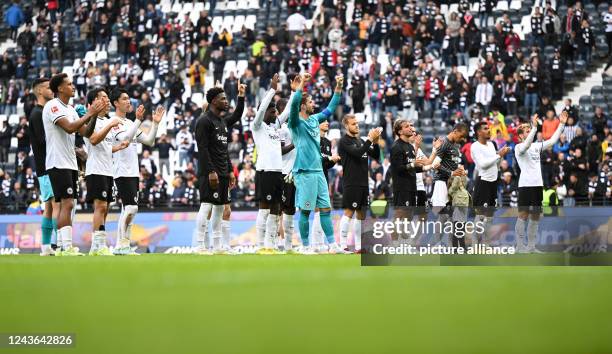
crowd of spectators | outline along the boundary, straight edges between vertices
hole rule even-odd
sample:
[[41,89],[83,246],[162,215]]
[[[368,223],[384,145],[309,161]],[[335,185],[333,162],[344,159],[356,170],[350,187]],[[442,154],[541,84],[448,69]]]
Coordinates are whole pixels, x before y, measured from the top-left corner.
[[[351,112],[369,117],[361,126],[381,126],[385,129],[381,161],[371,161],[372,199],[390,198],[388,149],[394,139],[390,128],[397,117],[412,119],[425,135],[425,146],[431,142],[431,123],[447,128],[460,121],[473,125],[480,120],[488,120],[497,147],[517,144],[516,126],[537,112],[544,121],[537,139],[547,139],[559,123],[553,102],[564,97],[565,71],[580,61],[588,66],[599,51],[609,49],[612,32],[612,6],[604,12],[587,11],[582,3],[546,2],[532,12],[529,34],[516,33],[517,13],[494,14],[496,0],[479,0],[479,11],[472,12],[472,2],[460,0],[456,11],[442,14],[440,1],[419,2],[402,0],[356,0],[352,2],[323,0],[320,6],[310,0],[262,0],[259,5],[269,11],[257,21],[268,25],[240,29],[236,34],[223,27],[216,33],[211,23],[217,1],[210,1],[209,11],[202,11],[197,21],[172,13],[163,13],[157,1],[101,0],[16,1],[5,8],[4,19],[18,48],[0,57],[0,114],[15,114],[20,99],[25,113],[13,127],[5,120],[0,128],[0,156],[2,188],[0,202],[2,210],[16,206],[20,209],[37,199],[37,180],[33,177],[26,118],[34,102],[28,88],[29,77],[50,76],[88,51],[107,51],[107,58],[94,64],[83,59],[73,73],[79,103],[87,90],[98,86],[127,88],[135,105],[145,105],[147,120],[156,105],[166,105],[168,127],[152,149],[142,146],[140,202],[143,207],[192,206],[199,203],[194,133],[195,122],[204,108],[192,97],[219,81],[232,103],[236,102],[238,80],[247,85],[245,116],[230,134],[229,153],[239,185],[232,192],[234,208],[254,207],[254,161],[256,150],[249,128],[259,101],[274,73],[283,72],[282,97],[290,96],[286,76],[308,70],[314,77],[309,89],[317,106],[323,108],[332,95],[333,79],[338,74],[348,77],[342,105],[335,114],[332,130],[341,128],[338,122],[342,114]],[[571,118],[560,142],[541,156],[546,187],[554,188],[563,205],[612,203],[612,124],[607,105],[597,108],[593,121],[581,119],[578,107],[566,101]],[[510,153],[501,168],[499,196],[504,205],[516,206],[518,168]],[[342,194],[342,169],[338,165],[330,170],[330,192],[337,205]],[[235,59],[248,61],[244,72],[232,72],[224,79],[224,64]],[[473,169],[468,142],[462,149],[465,167]],[[597,34],[609,30],[608,44],[596,42]],[[82,182],[79,203],[85,209],[85,186]],[[431,194],[432,178],[426,174],[426,189]],[[17,149],[11,148],[11,138],[17,138]],[[523,0],[523,7],[534,5],[532,0]],[[384,52],[389,63],[380,60]]]

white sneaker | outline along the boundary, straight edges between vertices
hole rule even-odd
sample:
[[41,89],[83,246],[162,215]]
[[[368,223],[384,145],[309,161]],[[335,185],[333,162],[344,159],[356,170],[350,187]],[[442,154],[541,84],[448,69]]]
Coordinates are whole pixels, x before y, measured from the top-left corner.
[[213,253],[205,247],[201,246],[197,247],[196,247],[193,253],[199,255],[213,255]]
[[306,255],[317,255],[317,253],[309,246],[304,246],[295,252],[299,253],[297,254]]
[[516,253],[522,254],[529,253],[529,248],[522,243],[519,242],[516,247]]
[[352,252],[346,250],[341,247],[336,243],[329,245],[329,254],[352,254]]
[[55,256],[55,251],[49,246],[50,247],[46,247],[41,250],[40,256]]

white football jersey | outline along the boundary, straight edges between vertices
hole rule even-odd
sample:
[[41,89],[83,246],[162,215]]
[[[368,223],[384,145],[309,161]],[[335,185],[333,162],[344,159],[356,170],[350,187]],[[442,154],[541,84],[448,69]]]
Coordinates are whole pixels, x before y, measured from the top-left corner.
[[[425,189],[423,177],[423,172],[418,172],[420,173],[416,173],[416,181],[417,191],[425,191]],[[416,159],[423,159],[427,158],[427,157],[419,147],[416,154]]]
[[262,122],[257,130],[252,126],[251,128],[257,149],[256,171],[275,171],[282,172],[283,166],[280,132],[274,125],[269,125]]
[[[113,178],[126,177],[139,177],[139,164],[137,146],[137,138],[142,134],[142,130],[138,130],[128,147],[114,153],[112,161],[113,165]],[[119,144],[123,135],[125,135],[135,123],[126,118],[122,118],[122,123],[112,129],[110,134],[112,138],[113,145]]]
[[[84,138],[88,155],[86,165],[85,176],[92,175],[113,176],[113,156],[112,152],[113,142],[113,138],[110,131],[105,138],[96,145],[91,144],[90,140],[88,138]],[[94,132],[98,132],[108,125],[111,121],[111,119],[107,117],[98,117],[95,126]]]
[[[543,148],[543,142],[533,142],[525,152],[521,154],[516,153],[515,156],[519,165],[521,172],[519,176],[519,180],[518,187],[539,187],[543,186],[543,181],[542,177],[540,156]],[[515,150],[526,143],[525,142],[516,145]]]
[[47,170],[54,168],[63,169],[78,170],[77,160],[75,150],[75,134],[67,134],[60,126],[56,125],[57,121],[62,117],[67,119],[71,122],[80,119],[73,106],[64,104],[60,99],[54,98],[45,104],[42,115],[43,122],[47,147],[47,151],[45,163]]
[[[296,150],[295,148],[286,154],[282,155],[282,174],[287,175],[292,172],[293,167],[296,157]],[[281,127],[279,132],[280,138],[280,142],[286,145],[292,144],[292,138],[291,133],[286,122]]]

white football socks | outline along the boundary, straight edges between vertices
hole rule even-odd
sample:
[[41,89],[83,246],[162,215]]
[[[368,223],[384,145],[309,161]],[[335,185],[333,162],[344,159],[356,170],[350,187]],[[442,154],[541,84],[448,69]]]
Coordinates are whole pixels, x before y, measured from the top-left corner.
[[289,215],[283,214],[283,226],[285,238],[285,251],[293,249],[292,248],[292,244],[294,228],[294,215]]
[[231,248],[230,243],[230,221],[228,220],[222,220],[221,223],[222,233],[223,243],[223,247],[227,249]]
[[222,246],[222,230],[221,223],[224,207],[223,205],[214,205],[212,208],[212,212],[210,221],[211,223],[212,231],[213,251],[217,251],[221,250]]
[[212,204],[208,203],[201,203],[196,219],[197,246],[199,247],[208,249],[210,245],[208,237],[208,216],[212,208]]
[[534,220],[530,218],[527,225],[527,231],[528,245],[529,249],[534,249],[536,245],[537,241],[538,232],[539,226],[539,220]]
[[345,215],[344,214],[341,218],[340,223],[340,245],[343,249],[347,247],[347,244],[348,236],[351,220],[352,219]]
[[521,218],[517,218],[517,220],[515,226],[516,241],[517,247],[525,247],[525,244],[524,244],[526,232],[525,233],[526,222],[525,220]]
[[266,230],[266,225],[268,217],[270,214],[270,209],[259,209],[257,216],[256,223],[256,235],[257,247],[264,247],[264,241]]
[[267,219],[266,225],[264,245],[265,248],[275,248],[276,246],[275,244],[278,227],[278,221],[279,217],[278,215],[270,214]]
[[72,247],[72,226],[65,226],[58,230],[59,236],[62,242],[62,246],[64,250],[66,250]]
[[361,250],[362,246],[361,244],[362,220],[355,218],[353,221],[353,231],[354,243],[355,251],[357,251]]

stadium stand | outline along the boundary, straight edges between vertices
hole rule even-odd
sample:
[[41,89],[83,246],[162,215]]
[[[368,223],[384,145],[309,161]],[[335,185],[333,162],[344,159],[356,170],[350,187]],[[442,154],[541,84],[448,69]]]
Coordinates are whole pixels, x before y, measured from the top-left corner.
[[[246,83],[248,107],[241,126],[236,125],[229,149],[240,184],[233,194],[235,208],[252,206],[251,172],[254,148],[247,125],[274,72],[282,72],[284,97],[289,95],[287,75],[300,71],[311,71],[314,79],[310,87],[318,107],[325,106],[334,76],[340,72],[347,78],[343,106],[330,125],[329,137],[335,142],[341,135],[340,114],[352,112],[359,116],[362,132],[376,125],[384,127],[387,149],[391,144],[390,124],[399,116],[413,120],[424,137],[424,151],[429,151],[434,137],[446,134],[455,122],[464,121],[472,125],[483,118],[494,124],[493,111],[500,111],[507,137],[493,137],[498,145],[515,145],[515,126],[536,111],[542,116],[552,107],[555,116],[565,109],[572,111],[574,123],[566,128],[565,142],[546,154],[543,164],[547,186],[556,188],[564,205],[612,203],[612,121],[609,116],[612,105],[612,78],[603,73],[610,56],[612,32],[612,9],[604,2],[571,3],[535,0],[438,2],[377,0],[288,0],[234,0],[191,2],[167,0],[143,2],[83,0],[76,2],[26,0],[2,3],[0,33],[0,161],[2,185],[0,205],[3,211],[23,211],[37,197],[37,185],[28,183],[33,162],[29,155],[27,134],[20,134],[33,101],[28,86],[33,79],[63,71],[73,77],[78,92],[73,103],[82,103],[85,90],[98,86],[127,88],[133,95],[133,105],[145,104],[148,116],[156,104],[168,108],[156,147],[150,151],[141,147],[143,164],[141,201],[145,207],[188,206],[198,204],[197,193],[190,193],[190,186],[197,183],[197,161],[194,155],[193,127],[205,101],[204,93],[218,81],[225,85],[229,98],[235,100],[230,91],[237,78]],[[511,158],[506,159],[500,179],[500,195],[506,206],[516,202],[516,167]],[[372,198],[390,198],[386,177],[388,162],[383,156],[381,163],[372,162]],[[341,167],[330,171],[330,194],[339,203]],[[81,190],[81,208],[88,208],[84,201],[85,190]],[[197,83],[194,69],[205,74]],[[571,174],[579,176],[577,184],[570,181]],[[462,151],[469,152],[469,142]],[[464,156],[465,166],[471,162]]]

